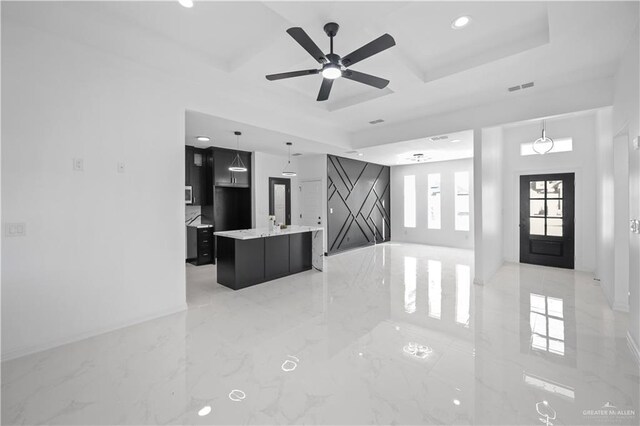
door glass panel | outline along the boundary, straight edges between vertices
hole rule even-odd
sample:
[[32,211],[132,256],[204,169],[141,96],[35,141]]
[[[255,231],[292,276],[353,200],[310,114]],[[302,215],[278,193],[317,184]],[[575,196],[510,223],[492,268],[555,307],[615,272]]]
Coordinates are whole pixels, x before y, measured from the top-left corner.
[[531,181],[530,184],[530,198],[544,198],[545,194],[545,182],[543,181]]
[[545,235],[545,219],[543,218],[530,218],[530,235]]
[[547,217],[554,218],[559,218],[563,217],[563,210],[562,212],[563,205],[563,201],[559,199],[555,199],[551,200],[547,200]]
[[547,235],[550,236],[563,236],[563,230],[562,228],[563,224],[563,220],[561,219],[554,219],[550,218],[548,219],[547,220]]
[[545,216],[545,212],[544,208],[545,208],[544,200],[531,200],[530,203],[530,216],[540,217],[544,217]]
[[554,180],[552,181],[547,181],[547,198],[562,198],[563,196],[563,184],[562,180]]

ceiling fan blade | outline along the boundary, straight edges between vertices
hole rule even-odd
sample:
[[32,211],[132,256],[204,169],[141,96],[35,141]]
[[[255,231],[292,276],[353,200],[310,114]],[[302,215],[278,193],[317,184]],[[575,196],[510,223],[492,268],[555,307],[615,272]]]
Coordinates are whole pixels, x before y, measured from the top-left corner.
[[332,86],[334,80],[324,78],[322,82],[320,90],[317,99],[317,101],[324,101],[328,99]]
[[374,40],[342,58],[342,62],[345,67],[348,67],[357,63],[387,49],[395,45],[395,41],[392,36],[388,34],[385,34]]
[[267,80],[271,81],[301,76],[317,74],[320,72],[316,69],[308,69],[310,70],[305,70],[288,72],[268,75],[265,76]]
[[385,88],[389,84],[389,80],[388,80],[371,75],[364,73],[359,72],[352,70],[346,70],[343,74],[344,78],[348,79],[365,84],[381,89]]
[[302,28],[298,27],[292,27],[287,30],[287,33],[295,40],[317,61],[322,64],[327,61],[324,53],[320,49],[307,34]]

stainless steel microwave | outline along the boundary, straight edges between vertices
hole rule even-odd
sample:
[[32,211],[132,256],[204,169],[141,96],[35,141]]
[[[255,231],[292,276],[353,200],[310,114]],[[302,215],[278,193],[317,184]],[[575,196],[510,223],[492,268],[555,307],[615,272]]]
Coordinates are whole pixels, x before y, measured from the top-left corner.
[[185,186],[185,204],[193,204],[193,193],[192,186]]

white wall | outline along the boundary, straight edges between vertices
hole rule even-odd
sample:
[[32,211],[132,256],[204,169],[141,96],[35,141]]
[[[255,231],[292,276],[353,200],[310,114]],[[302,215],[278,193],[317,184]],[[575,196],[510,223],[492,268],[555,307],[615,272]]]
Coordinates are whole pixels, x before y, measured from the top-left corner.
[[[165,80],[140,67],[31,29],[2,22],[2,172],[2,222],[25,222],[27,231],[26,237],[2,238],[2,357],[9,358],[185,308],[184,146],[184,112]],[[72,158],[83,158],[85,171],[72,171]],[[116,172],[118,161],[126,162],[125,174]]]
[[[631,38],[614,79],[614,98],[612,114],[612,131],[613,135],[627,131],[630,140],[640,135],[640,86],[639,79],[640,71],[639,67],[640,35],[637,27]],[[640,348],[640,277],[632,274],[629,281],[629,336],[634,342],[636,348]],[[631,264],[635,266],[637,271],[637,265],[640,264],[640,259],[630,259]],[[629,244],[628,237],[621,241],[616,241],[616,244]],[[612,251],[603,255],[613,256]],[[638,244],[637,237],[633,244]],[[640,177],[634,176],[635,180]],[[640,210],[640,206],[636,207]]]
[[[254,227],[261,228],[266,228],[269,224],[268,218],[269,214],[269,177],[290,179],[291,185],[291,224],[296,226],[299,222],[299,202],[298,177],[286,177],[281,174],[287,163],[287,156],[280,156],[258,152],[254,152],[252,162],[253,173],[252,176],[252,188],[254,200],[253,207],[253,221]],[[292,157],[291,163],[294,170],[298,168],[296,157]]]
[[501,128],[488,128],[480,130],[474,130],[474,192],[475,206],[480,207],[474,211],[475,225],[475,244],[474,283],[479,284],[486,284],[502,265],[504,261],[503,250],[503,218],[504,152],[503,133]]
[[[322,204],[321,225],[324,230],[323,234],[324,242],[324,252],[327,253],[327,167],[327,156],[324,154],[314,154],[312,155],[304,155],[297,158],[297,164],[298,182],[320,180],[322,183]],[[296,188],[298,193],[300,192],[300,187]]]
[[520,142],[531,142],[539,137],[542,128],[539,122],[521,124],[504,128],[503,132],[504,142],[504,216],[503,227],[505,259],[514,262],[519,262],[519,176],[542,173],[556,173],[575,172],[575,269],[593,272],[596,261],[596,213],[596,160],[595,162],[597,133],[596,124],[596,113],[575,115],[547,121],[547,136],[554,138],[573,137],[573,151],[543,155],[520,156]]
[[612,107],[598,110],[596,117],[597,138],[596,143],[596,239],[596,266],[595,275],[599,280],[604,293],[610,305],[614,306],[614,185],[612,139]]
[[[473,214],[470,217],[470,231],[458,231],[454,230],[455,210],[455,191],[454,176],[455,172],[465,171],[469,172],[470,182],[470,205],[473,212],[473,159],[467,159],[396,166],[391,166],[391,240],[471,249],[474,245],[473,236]],[[439,173],[441,177],[441,229],[428,229],[428,174]],[[408,175],[415,175],[416,183],[416,228],[404,228],[404,177]]]

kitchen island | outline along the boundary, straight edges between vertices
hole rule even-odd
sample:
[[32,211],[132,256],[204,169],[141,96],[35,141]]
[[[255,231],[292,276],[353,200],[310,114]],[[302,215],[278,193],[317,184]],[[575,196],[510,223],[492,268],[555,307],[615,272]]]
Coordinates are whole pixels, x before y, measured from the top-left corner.
[[303,226],[290,226],[285,229],[272,230],[265,228],[215,232],[217,243],[217,280],[220,284],[236,290],[289,275],[312,269],[321,271],[323,266],[323,229],[319,227]]

